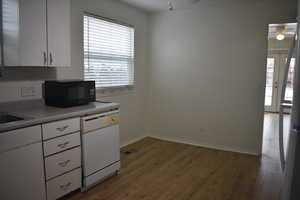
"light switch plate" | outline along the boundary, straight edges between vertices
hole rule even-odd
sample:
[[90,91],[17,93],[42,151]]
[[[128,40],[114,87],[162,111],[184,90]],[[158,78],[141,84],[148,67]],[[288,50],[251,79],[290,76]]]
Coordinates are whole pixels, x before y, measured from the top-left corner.
[[34,86],[30,86],[26,87],[27,86],[21,88],[21,97],[32,97],[36,95],[35,87]]
[[[43,95],[42,86],[44,82],[45,81],[36,80],[38,81],[0,81],[0,91],[4,94],[3,96],[1,92],[0,99],[0,103],[11,102],[27,100],[35,100],[39,99],[41,100],[43,99]],[[24,87],[23,92],[22,91],[22,87],[23,89]],[[23,94],[25,96],[22,96],[22,92]],[[29,89],[24,89],[27,88]],[[29,95],[31,96],[26,96]]]

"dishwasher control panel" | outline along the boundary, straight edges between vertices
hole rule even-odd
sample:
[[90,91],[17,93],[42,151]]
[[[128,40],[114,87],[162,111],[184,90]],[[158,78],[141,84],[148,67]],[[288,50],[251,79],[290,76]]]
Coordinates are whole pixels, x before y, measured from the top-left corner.
[[84,133],[96,130],[102,128],[110,126],[116,124],[118,124],[120,120],[120,115],[118,110],[114,111],[99,114],[91,115],[84,117],[81,118],[81,121],[82,133]]

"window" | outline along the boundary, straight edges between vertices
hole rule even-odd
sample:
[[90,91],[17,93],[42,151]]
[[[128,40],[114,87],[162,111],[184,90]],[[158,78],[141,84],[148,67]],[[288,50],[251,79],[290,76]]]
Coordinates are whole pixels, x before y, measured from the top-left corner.
[[134,29],[132,26],[119,23],[111,20],[96,16],[85,14],[84,17],[84,80],[95,80],[96,84],[96,88],[107,88],[125,86],[129,86],[134,84]]
[[[293,101],[293,88],[294,80],[295,64],[295,58],[292,58],[290,64],[290,66],[288,74],[287,83],[286,87],[285,100],[289,101]],[[287,62],[287,59],[285,59],[285,62]]]
[[273,86],[275,62],[275,58],[269,57],[267,59],[267,66],[266,81],[265,98],[265,106],[272,106],[273,90]]

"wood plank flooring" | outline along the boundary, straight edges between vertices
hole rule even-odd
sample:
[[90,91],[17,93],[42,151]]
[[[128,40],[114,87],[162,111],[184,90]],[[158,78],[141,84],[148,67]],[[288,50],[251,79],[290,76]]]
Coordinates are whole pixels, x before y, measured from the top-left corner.
[[189,145],[170,142],[150,138],[146,138],[138,142],[125,147],[122,151],[133,149],[137,151],[129,154],[121,154],[122,166],[120,174],[98,185],[86,193],[77,193],[67,198],[70,200],[278,200],[280,191],[281,176],[280,170],[277,163],[264,156],[260,157],[197,147]]

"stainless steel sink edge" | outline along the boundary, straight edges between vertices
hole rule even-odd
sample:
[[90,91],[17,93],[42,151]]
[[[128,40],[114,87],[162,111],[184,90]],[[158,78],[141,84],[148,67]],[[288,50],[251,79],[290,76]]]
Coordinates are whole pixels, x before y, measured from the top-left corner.
[[25,120],[31,119],[33,119],[27,116],[23,116],[18,114],[13,113],[3,112],[0,111],[0,124],[6,124],[14,122],[17,122]]

